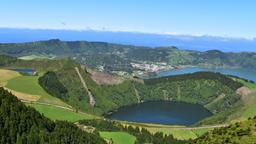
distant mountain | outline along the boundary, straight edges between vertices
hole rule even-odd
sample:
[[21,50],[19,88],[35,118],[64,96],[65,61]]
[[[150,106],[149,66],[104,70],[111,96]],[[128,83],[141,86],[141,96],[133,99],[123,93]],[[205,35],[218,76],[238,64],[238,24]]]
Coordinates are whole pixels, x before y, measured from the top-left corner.
[[75,41],[79,40],[94,41],[100,41],[114,43],[134,45],[151,47],[168,46],[176,46],[182,49],[196,50],[201,51],[205,51],[215,49],[220,50],[226,52],[236,52],[247,51],[256,52],[256,40],[251,40],[239,38],[227,38],[223,37],[203,36],[176,35],[152,34],[145,33],[127,32],[122,32],[100,31],[88,30],[84,31],[64,30],[40,30],[22,29],[18,29],[0,28],[0,42],[3,43],[26,42],[53,39],[59,39],[67,41]]
[[[256,69],[256,52],[229,53],[216,50],[211,50],[203,52],[187,50],[182,50],[175,47],[158,47],[154,49],[147,47],[142,47],[130,45],[125,45],[102,42],[74,41],[62,41],[58,39],[51,39],[53,40],[22,43],[0,43],[0,55],[8,55],[17,57],[35,55],[53,55],[59,57],[70,57],[74,59],[80,63],[86,65],[87,67],[94,68],[102,67],[107,72],[119,71],[123,71],[131,73],[135,70],[131,63],[139,64],[148,63],[165,63],[169,65],[175,66],[188,65],[192,66],[213,67],[239,67],[251,69]],[[141,67],[139,65],[139,70]]]

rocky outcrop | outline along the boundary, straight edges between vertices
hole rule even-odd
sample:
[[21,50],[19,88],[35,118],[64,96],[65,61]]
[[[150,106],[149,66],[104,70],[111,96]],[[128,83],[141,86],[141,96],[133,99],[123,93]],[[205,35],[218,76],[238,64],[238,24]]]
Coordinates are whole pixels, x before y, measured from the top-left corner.
[[238,88],[236,91],[236,93],[242,96],[246,96],[252,93],[252,91],[247,87],[240,87],[242,88]]

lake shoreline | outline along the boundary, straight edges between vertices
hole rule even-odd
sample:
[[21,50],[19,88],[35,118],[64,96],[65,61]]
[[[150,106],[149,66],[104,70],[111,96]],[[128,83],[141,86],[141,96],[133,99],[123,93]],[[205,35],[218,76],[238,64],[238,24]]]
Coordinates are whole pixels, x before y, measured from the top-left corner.
[[[158,101],[148,101],[141,103],[134,104],[120,107],[120,108],[108,112],[103,115],[103,117],[108,119],[115,120],[128,121],[132,122],[147,123],[161,124],[168,125],[180,125],[189,126],[194,124],[200,121],[205,118],[209,117],[213,115],[214,114],[200,104],[192,104],[187,102],[173,101],[168,101],[160,100]],[[190,112],[200,116],[196,119],[193,114],[193,118],[188,118],[188,115],[190,115]],[[128,117],[125,117],[123,114],[120,118],[116,117],[120,112],[123,113],[122,112],[126,113]],[[132,112],[129,112],[130,108],[132,111],[134,107],[135,110],[133,115]],[[186,108],[179,108],[179,104],[180,105]],[[140,118],[140,111],[142,111],[141,115],[143,116]],[[154,117],[150,117],[152,116],[151,114],[155,114]],[[131,119],[131,117],[136,117],[134,118],[136,119]],[[172,116],[172,113],[174,109],[174,113]],[[149,117],[152,119],[147,119],[147,117]],[[177,111],[181,109],[181,112]],[[186,115],[182,115],[183,112]],[[154,112],[152,113],[150,114],[150,112]],[[200,111],[202,115],[200,115]],[[143,120],[141,119],[146,118]],[[150,105],[153,104],[153,106]],[[128,108],[128,113],[127,111]],[[144,115],[147,114],[149,115]],[[123,119],[126,118],[128,119]]]

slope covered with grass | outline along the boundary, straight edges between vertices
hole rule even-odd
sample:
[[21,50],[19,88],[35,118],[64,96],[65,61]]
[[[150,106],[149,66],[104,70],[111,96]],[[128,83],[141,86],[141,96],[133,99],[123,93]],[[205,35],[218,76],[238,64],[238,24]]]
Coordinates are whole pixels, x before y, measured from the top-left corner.
[[135,137],[127,133],[123,132],[100,132],[100,136],[107,140],[111,142],[113,142],[113,144],[134,144],[136,139]]
[[77,112],[62,108],[54,106],[47,105],[35,104],[27,104],[27,105],[32,107],[35,108],[35,109],[46,117],[51,119],[52,120],[63,120],[67,121],[74,122],[84,119],[91,119],[95,118],[94,116],[86,114],[86,113]]
[[213,131],[210,131],[201,137],[197,139],[194,143],[202,144],[225,143],[236,144],[234,143],[241,144],[251,144],[255,142],[256,140],[256,118],[255,118],[244,121],[235,123],[225,128],[214,129]]
[[60,100],[50,95],[38,84],[38,80],[39,76],[22,76],[24,75],[17,77],[10,80],[8,82],[6,86],[7,88],[15,91],[24,93],[34,95],[40,96],[39,102],[47,103],[52,104],[63,106],[69,106]]
[[[92,127],[99,131],[102,136],[109,140],[112,138],[113,141],[117,143],[120,140],[121,144],[127,142],[132,143],[134,139],[136,144],[148,143],[159,144],[183,144],[187,142],[188,141],[182,140],[178,140],[174,138],[171,134],[165,134],[162,132],[150,133],[147,129],[133,125],[134,126],[128,125],[124,125],[124,124],[120,122],[107,120],[100,119],[97,119],[93,120],[83,120],[79,121],[79,125],[88,127]],[[125,136],[127,138],[126,142]]]
[[5,86],[7,84],[8,80],[15,78],[21,75],[17,72],[9,70],[4,69],[0,69],[0,86]]

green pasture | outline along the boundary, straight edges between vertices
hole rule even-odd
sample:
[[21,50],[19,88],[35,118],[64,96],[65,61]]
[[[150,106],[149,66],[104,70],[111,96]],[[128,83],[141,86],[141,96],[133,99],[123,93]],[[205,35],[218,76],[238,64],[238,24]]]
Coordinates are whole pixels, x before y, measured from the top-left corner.
[[38,80],[39,76],[21,76],[14,78],[8,81],[6,87],[12,90],[19,92],[26,93],[28,94],[41,96],[39,100],[39,102],[47,103],[52,104],[63,106],[68,106],[67,104],[61,101],[61,100],[50,95],[38,84]]
[[73,111],[57,107],[53,106],[37,104],[27,104],[27,105],[32,107],[36,109],[39,112],[45,116],[53,120],[63,120],[73,122],[75,122],[79,120],[86,119],[92,119],[95,117],[93,116],[88,114],[82,113],[77,113]]
[[112,140],[113,142],[113,144],[134,144],[136,139],[136,137],[124,132],[100,132],[100,136],[105,139],[109,141]]

